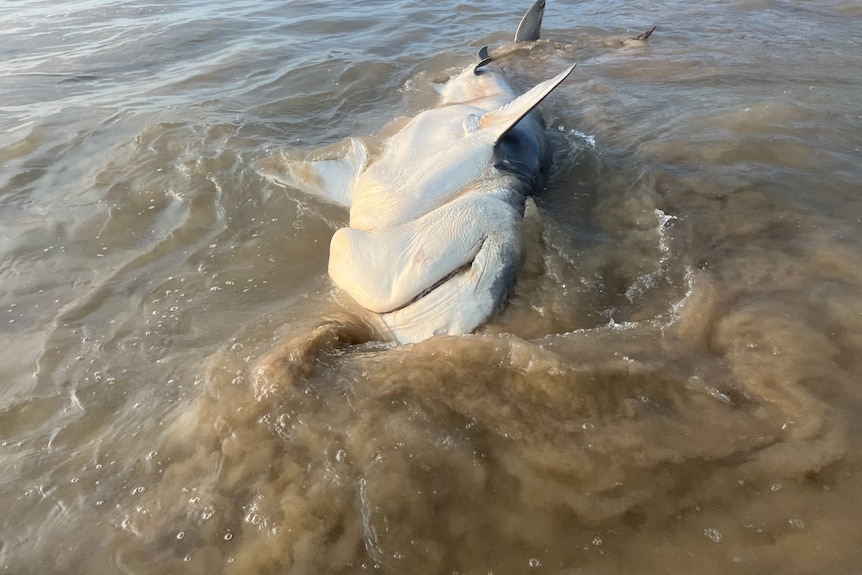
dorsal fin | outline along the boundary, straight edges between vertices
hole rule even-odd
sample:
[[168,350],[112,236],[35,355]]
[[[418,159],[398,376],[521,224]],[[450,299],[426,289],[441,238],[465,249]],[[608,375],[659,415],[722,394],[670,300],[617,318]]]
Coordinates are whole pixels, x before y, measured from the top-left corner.
[[491,58],[489,53],[488,46],[484,46],[479,50],[478,55],[480,61],[490,60]]
[[553,78],[538,84],[525,93],[505,105],[484,114],[479,118],[472,116],[472,121],[465,123],[465,128],[469,131],[477,131],[483,139],[491,143],[495,143],[510,129],[536,106],[555,88],[570,75],[576,65],[573,65]]
[[541,26],[546,0],[537,0],[527,11],[522,18],[519,25],[514,38],[514,43],[536,41],[540,39]]

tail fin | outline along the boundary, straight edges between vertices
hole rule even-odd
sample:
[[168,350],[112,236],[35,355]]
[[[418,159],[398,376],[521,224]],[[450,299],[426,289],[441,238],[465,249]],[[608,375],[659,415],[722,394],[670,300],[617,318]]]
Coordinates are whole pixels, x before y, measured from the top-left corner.
[[644,41],[648,39],[656,29],[655,25],[654,27],[653,27],[649,30],[635,37],[634,40],[644,40]]
[[543,15],[545,7],[546,0],[537,0],[527,11],[522,18],[515,35],[514,42],[527,42],[539,40]]

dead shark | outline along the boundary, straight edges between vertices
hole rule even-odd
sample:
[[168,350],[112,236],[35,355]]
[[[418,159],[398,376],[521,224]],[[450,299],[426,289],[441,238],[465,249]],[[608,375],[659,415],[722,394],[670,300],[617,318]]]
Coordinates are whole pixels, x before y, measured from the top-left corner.
[[[526,198],[537,191],[549,158],[544,126],[535,107],[572,73],[574,65],[519,95],[512,87],[483,47],[478,60],[442,86],[439,104],[414,116],[385,143],[380,154],[373,158],[360,138],[349,138],[341,157],[321,160],[285,161],[276,170],[262,169],[263,174],[276,182],[349,208],[349,225],[336,231],[331,240],[328,271],[334,283],[356,301],[380,334],[399,343],[416,342],[439,334],[468,334],[487,321],[506,298],[514,282],[520,259],[519,227]],[[537,0],[524,15],[515,36],[516,43],[539,40],[545,0]]]

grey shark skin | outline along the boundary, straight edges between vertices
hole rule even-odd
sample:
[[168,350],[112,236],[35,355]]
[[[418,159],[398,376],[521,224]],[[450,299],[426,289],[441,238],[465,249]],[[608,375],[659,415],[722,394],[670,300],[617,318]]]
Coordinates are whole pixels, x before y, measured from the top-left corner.
[[514,42],[525,42],[536,41],[540,39],[540,31],[546,3],[545,0],[537,0],[527,11],[522,18],[515,35]]
[[[350,208],[349,226],[335,231],[330,246],[329,273],[335,284],[350,295],[364,310],[368,320],[382,335],[399,343],[416,342],[439,334],[468,334],[485,322],[504,301],[513,285],[520,261],[519,225],[527,196],[538,191],[550,160],[543,123],[535,107],[572,72],[574,66],[518,95],[483,48],[479,63],[470,66],[443,85],[439,105],[415,116],[386,142],[380,155],[373,159],[360,139],[349,138],[339,158],[280,162],[275,170],[260,165],[262,173],[277,182]],[[515,41],[537,41],[546,0],[539,0],[524,14]]]

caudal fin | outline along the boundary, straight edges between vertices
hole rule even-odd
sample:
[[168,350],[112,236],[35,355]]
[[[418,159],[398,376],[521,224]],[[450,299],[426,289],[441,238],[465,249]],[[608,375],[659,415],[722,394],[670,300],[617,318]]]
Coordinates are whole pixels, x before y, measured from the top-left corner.
[[655,25],[654,27],[653,27],[649,30],[635,37],[634,40],[641,40],[645,41],[650,38],[652,34],[656,29]]
[[537,0],[527,11],[522,18],[515,35],[514,42],[525,42],[536,41],[540,39],[541,26],[545,7],[546,0]]

